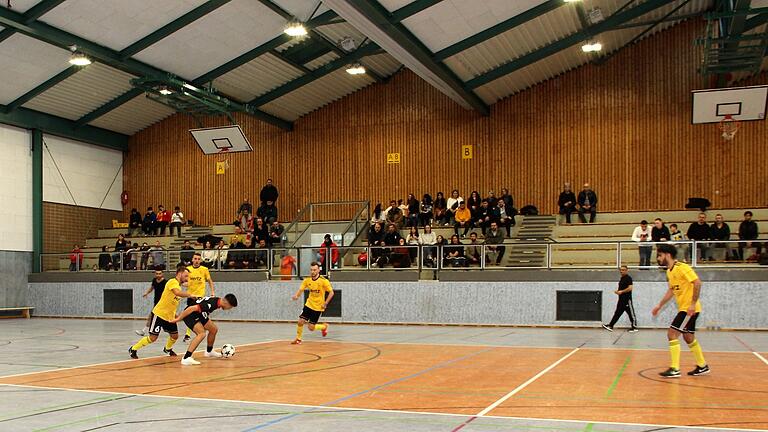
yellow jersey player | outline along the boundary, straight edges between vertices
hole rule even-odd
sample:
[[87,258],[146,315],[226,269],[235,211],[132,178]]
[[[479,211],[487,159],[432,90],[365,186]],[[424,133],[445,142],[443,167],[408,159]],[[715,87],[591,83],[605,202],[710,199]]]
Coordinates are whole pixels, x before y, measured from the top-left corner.
[[677,250],[673,244],[660,244],[657,248],[657,258],[658,264],[667,268],[667,276],[669,284],[669,289],[659,303],[652,309],[652,315],[657,316],[662,307],[674,296],[678,308],[678,312],[668,330],[669,347],[671,358],[670,368],[659,374],[665,378],[680,378],[680,357],[681,349],[679,339],[681,333],[697,363],[696,368],[687,374],[691,376],[698,376],[710,373],[710,369],[706,362],[700,345],[694,336],[696,321],[701,311],[701,304],[699,300],[702,286],[700,279],[690,266],[676,260]]
[[[189,274],[189,279],[187,291],[194,297],[201,298],[206,296],[205,290],[206,282],[210,284],[210,296],[215,296],[214,283],[207,267],[201,265],[202,260],[200,252],[195,252],[192,259],[192,265],[188,266]],[[188,326],[183,341],[188,342],[192,334],[192,330]],[[191,306],[195,304],[195,300],[189,299],[187,301],[187,306]]]
[[328,324],[319,324],[318,321],[332,299],[334,295],[330,282],[325,278],[320,275],[320,265],[316,262],[310,263],[310,278],[305,278],[297,292],[292,296],[292,300],[296,301],[304,290],[309,290],[309,295],[297,324],[297,337],[291,344],[301,344],[304,324],[308,323],[309,331],[321,330],[323,337],[327,336],[328,330]]
[[183,264],[179,264],[176,269],[176,277],[168,280],[158,303],[154,306],[150,320],[149,335],[141,338],[137,343],[130,347],[128,351],[131,358],[138,359],[137,351],[142,348],[154,342],[157,338],[161,330],[168,332],[169,336],[163,352],[171,356],[176,356],[172,349],[172,347],[178,338],[177,324],[172,322],[176,317],[176,313],[179,303],[181,297],[192,297],[189,293],[181,290],[181,285],[187,282],[189,272]]

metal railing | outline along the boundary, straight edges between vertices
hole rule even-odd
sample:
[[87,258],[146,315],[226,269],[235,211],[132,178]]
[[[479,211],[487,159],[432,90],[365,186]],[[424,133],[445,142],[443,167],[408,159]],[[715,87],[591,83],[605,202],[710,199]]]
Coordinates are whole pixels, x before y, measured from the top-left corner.
[[[172,255],[179,255],[181,261],[190,262],[194,252],[202,252],[206,267],[222,271],[266,271],[275,279],[303,277],[309,275],[309,264],[314,261],[321,263],[324,272],[409,270],[426,271],[537,269],[608,269],[626,265],[631,268],[657,268],[655,246],[661,243],[624,241],[597,241],[593,242],[509,242],[498,244],[423,245],[308,247],[286,247],[208,250],[157,250],[118,252],[82,252],[75,258],[72,252],[41,254],[41,268],[45,271],[77,271],[90,270],[113,271],[152,271],[159,265],[171,270],[178,262],[171,262]],[[751,257],[768,244],[760,240],[747,241],[730,240],[726,241],[697,241],[663,242],[678,247],[678,259],[699,268],[745,268],[759,265]]]
[[[329,202],[309,203],[297,213],[296,217],[291,221],[285,229],[282,238],[287,240],[289,233],[293,232],[294,236],[293,241],[289,243],[284,240],[285,246],[294,246],[301,236],[307,227],[301,228],[301,223],[311,224],[319,222],[326,222],[331,221],[338,211],[338,207],[349,206],[353,209],[346,214],[355,214],[351,221],[356,221],[363,212],[368,213],[370,206],[370,201],[340,201],[336,202]],[[336,218],[336,222],[340,219]]]

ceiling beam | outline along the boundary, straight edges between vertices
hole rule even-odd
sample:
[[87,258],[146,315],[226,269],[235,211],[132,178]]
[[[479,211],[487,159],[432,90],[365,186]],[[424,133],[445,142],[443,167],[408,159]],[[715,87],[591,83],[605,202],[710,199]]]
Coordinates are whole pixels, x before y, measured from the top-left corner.
[[144,90],[136,88],[131,89],[85,115],[76,121],[76,126],[79,127],[84,126],[118,107],[123,104],[142,94]]
[[489,115],[491,109],[445,65],[433,59],[434,54],[401,23],[395,22],[390,13],[376,1],[338,0],[325,0],[325,4],[330,6],[349,22],[362,31],[371,39],[401,62],[436,88],[466,108],[475,110],[484,115]]
[[391,15],[393,22],[400,22],[429,8],[443,1],[444,0],[416,0],[392,12],[391,11]]
[[768,23],[768,13],[763,13],[748,19],[745,23],[743,32],[747,32],[750,31],[764,24]]
[[375,43],[369,43],[346,55],[330,62],[316,69],[311,72],[293,80],[273,90],[250,101],[248,105],[256,107],[266,104],[297,89],[329,74],[349,64],[357,61],[366,56],[376,54],[382,51]]
[[[24,23],[29,23],[36,20],[66,0],[42,0],[22,14],[24,18]],[[4,41],[17,32],[9,28],[0,31],[0,42]]]
[[647,0],[637,5],[613,14],[605,20],[557,41],[538,49],[482,74],[466,82],[467,87],[474,89],[493,81],[582,42],[590,39],[603,32],[612,30],[616,26],[625,24],[654,10],[669,4],[669,0]]
[[231,1],[232,0],[210,0],[205,3],[192,10],[139,40],[119,52],[120,56],[124,58],[130,57],[145,49],[177,31],[212,12]]
[[[725,3],[729,9],[729,12],[738,12],[731,17],[725,18],[721,18],[721,22],[728,23],[724,26],[728,36],[734,36],[743,34],[748,16],[742,13],[750,9],[751,0],[735,0]],[[719,50],[727,53],[737,51],[740,43],[738,40],[731,42],[726,42]],[[728,73],[721,73],[717,75],[716,87],[723,87],[727,85],[728,79]]]
[[541,16],[566,4],[563,0],[549,0],[537,6],[523,12],[500,23],[436,52],[434,55],[435,60],[441,61],[459,53],[517,27]]
[[9,112],[21,106],[33,98],[51,88],[62,81],[83,69],[81,66],[71,66],[70,67],[61,72],[32,89],[27,92],[5,106],[5,113]]
[[0,123],[3,123],[27,129],[39,129],[46,133],[121,151],[128,151],[128,136],[123,134],[92,126],[77,128],[75,122],[53,115],[24,108],[18,108],[9,113],[5,113],[5,106],[0,105]]

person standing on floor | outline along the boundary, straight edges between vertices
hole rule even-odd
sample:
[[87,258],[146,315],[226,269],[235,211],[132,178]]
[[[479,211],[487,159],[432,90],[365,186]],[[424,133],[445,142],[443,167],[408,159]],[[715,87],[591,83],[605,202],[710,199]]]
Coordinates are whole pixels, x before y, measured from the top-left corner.
[[629,332],[633,333],[638,331],[637,326],[637,321],[632,301],[633,281],[631,277],[628,273],[628,267],[623,264],[620,268],[621,277],[618,285],[618,289],[613,292],[618,295],[618,299],[616,309],[611,321],[607,324],[603,324],[602,327],[606,330],[613,332],[614,326],[621,316],[626,312],[630,320],[631,326]]

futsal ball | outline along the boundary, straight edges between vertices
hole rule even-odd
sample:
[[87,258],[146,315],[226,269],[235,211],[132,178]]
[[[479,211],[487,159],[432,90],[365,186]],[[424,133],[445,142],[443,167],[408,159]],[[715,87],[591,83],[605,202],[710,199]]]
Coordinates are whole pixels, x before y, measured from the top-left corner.
[[235,353],[235,348],[233,345],[229,344],[225,344],[221,349],[221,353],[224,358],[231,358]]

